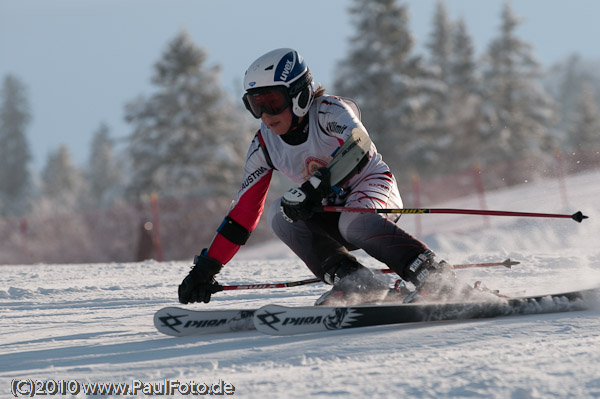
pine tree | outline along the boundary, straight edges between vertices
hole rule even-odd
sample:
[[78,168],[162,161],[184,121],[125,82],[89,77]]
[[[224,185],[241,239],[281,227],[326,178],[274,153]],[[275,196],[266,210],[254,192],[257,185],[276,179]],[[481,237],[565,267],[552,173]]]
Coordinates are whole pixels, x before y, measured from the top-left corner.
[[571,147],[578,152],[586,152],[592,150],[600,151],[600,109],[595,91],[590,87],[582,89],[577,107],[574,111],[573,119],[570,130],[570,135]]
[[355,0],[349,10],[354,19],[357,32],[351,40],[351,50],[346,59],[340,63],[334,86],[335,94],[350,97],[357,101],[362,111],[362,120],[387,162],[398,175],[410,176],[411,172],[423,162],[427,162],[427,155],[422,150],[428,144],[419,142],[415,139],[432,140],[428,135],[419,135],[420,125],[429,126],[435,118],[432,107],[427,106],[430,95],[438,95],[442,91],[432,73],[426,69],[421,59],[412,55],[414,40],[408,29],[409,17],[407,7],[399,4],[394,0],[379,0],[367,1]]
[[118,165],[115,158],[114,145],[110,135],[108,126],[103,122],[94,134],[92,142],[87,172],[86,175],[89,188],[89,197],[88,202],[91,207],[107,206],[113,203],[119,189],[121,178]]
[[433,21],[433,29],[426,47],[429,51],[431,64],[439,69],[439,77],[442,82],[449,83],[452,71],[453,33],[454,28],[452,22],[449,17],[447,9],[443,1],[438,1]]
[[[238,147],[242,132],[232,114],[233,108],[218,84],[219,67],[206,68],[207,54],[195,45],[185,30],[179,34],[169,44],[161,59],[155,65],[152,80],[158,91],[148,99],[139,98],[126,106],[126,119],[133,127],[128,149],[131,156],[133,173],[129,185],[129,193],[136,197],[155,192],[164,196],[197,195],[209,196],[223,194],[231,195],[237,187],[244,154]],[[245,138],[243,144],[249,143],[250,138]]]
[[478,76],[477,65],[475,58],[473,42],[467,30],[466,25],[463,19],[459,19],[454,25],[453,31],[452,50],[450,58],[450,70],[448,74],[449,99],[450,103],[445,122],[447,133],[451,137],[451,142],[446,148],[443,158],[450,171],[463,171],[480,162],[482,155],[482,140],[480,132],[480,125],[482,118],[482,105],[481,82]]
[[43,195],[41,207],[41,211],[45,213],[72,212],[80,210],[82,194],[86,189],[85,182],[83,178],[81,170],[72,163],[70,151],[65,145],[61,145],[57,150],[49,154],[48,158],[42,173],[42,181],[43,185],[42,189]]
[[[540,164],[551,146],[549,128],[555,120],[555,112],[550,96],[544,92],[540,84],[541,74],[540,66],[533,56],[531,46],[518,38],[515,31],[520,23],[507,2],[501,14],[501,27],[499,37],[492,41],[486,54],[483,78],[485,94],[486,119],[483,132],[487,148],[483,148],[489,161],[509,162],[528,159],[532,165]],[[535,176],[535,171],[513,166],[507,168],[505,177],[508,184],[522,181],[523,176]]]
[[477,76],[477,64],[475,60],[474,48],[472,39],[467,30],[464,19],[460,18],[456,23],[453,30],[452,51],[450,58],[450,69],[448,83],[457,92],[456,95],[460,97],[469,93],[476,93],[480,91],[480,82]]
[[31,157],[25,133],[28,124],[31,118],[25,87],[19,79],[12,75],[8,75],[4,78],[0,94],[0,215],[5,216],[20,217],[25,215],[30,210],[31,178],[28,167]]
[[582,92],[589,92],[585,95],[600,97],[600,64],[597,62],[586,61],[576,54],[572,54],[560,62],[552,66],[546,75],[544,81],[544,85],[546,89],[552,96],[554,100],[559,106],[560,118],[557,128],[557,138],[560,142],[563,149],[568,149],[573,143],[568,134],[572,129],[573,120],[578,118],[577,114],[581,104],[581,96]]

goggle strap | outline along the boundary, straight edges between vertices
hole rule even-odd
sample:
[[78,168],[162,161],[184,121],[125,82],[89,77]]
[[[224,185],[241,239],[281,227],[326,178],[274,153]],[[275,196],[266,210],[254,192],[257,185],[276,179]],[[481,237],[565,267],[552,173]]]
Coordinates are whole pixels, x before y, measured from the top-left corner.
[[298,94],[307,86],[312,82],[312,76],[308,68],[305,74],[297,81],[292,84],[289,89],[289,93],[290,99],[294,97]]

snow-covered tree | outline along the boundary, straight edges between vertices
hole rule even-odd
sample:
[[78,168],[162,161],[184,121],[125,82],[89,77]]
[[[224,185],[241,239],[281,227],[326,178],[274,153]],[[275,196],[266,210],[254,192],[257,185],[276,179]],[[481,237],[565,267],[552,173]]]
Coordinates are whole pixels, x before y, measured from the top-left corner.
[[573,143],[568,133],[573,129],[572,124],[574,120],[578,118],[577,114],[580,107],[582,93],[587,92],[586,96],[594,96],[600,99],[600,62],[585,60],[576,54],[572,54],[551,67],[545,77],[544,81],[544,85],[546,89],[552,96],[554,100],[559,106],[560,120],[557,126],[558,130],[557,137],[560,141],[562,149],[570,148]]
[[[485,151],[487,160],[506,162],[516,160],[529,159],[533,164],[541,160],[551,147],[549,127],[555,122],[556,114],[551,98],[541,87],[541,69],[533,54],[532,46],[517,37],[516,32],[519,21],[507,2],[501,14],[500,34],[490,45],[484,60],[483,82],[484,88],[486,121],[481,126],[486,144]],[[525,171],[514,167],[508,169],[506,179],[508,183],[518,181]]]
[[80,209],[82,194],[86,191],[86,185],[81,170],[74,165],[72,161],[69,149],[63,144],[59,149],[49,154],[48,158],[42,173],[42,189],[43,195],[40,206],[40,213],[49,213],[72,212]]
[[600,150],[600,109],[595,91],[592,87],[588,87],[581,90],[577,108],[573,111],[573,118],[570,129],[570,133],[571,148],[579,151]]
[[448,92],[449,104],[444,123],[447,129],[448,137],[444,140],[450,140],[443,155],[444,161],[450,171],[462,171],[470,168],[475,164],[481,162],[483,145],[479,128],[482,118],[482,108],[481,81],[478,74],[472,38],[467,31],[466,25],[463,19],[459,19],[454,25],[453,29],[452,52],[450,58],[450,70],[448,74]]
[[438,2],[433,21],[432,31],[427,47],[430,66],[439,82],[440,92],[436,95],[429,95],[428,107],[437,118],[427,127],[422,125],[416,140],[421,146],[420,153],[425,154],[427,162],[418,170],[421,175],[435,174],[465,170],[479,161],[480,155],[478,148],[480,143],[478,125],[481,118],[481,95],[472,40],[462,19],[455,23],[450,20],[444,2]]
[[426,46],[429,51],[429,59],[432,65],[439,69],[439,77],[442,81],[447,83],[450,81],[450,77],[452,70],[452,61],[454,30],[452,21],[450,20],[447,9],[443,1],[438,1],[434,15],[433,22],[433,28]]
[[103,122],[94,134],[88,163],[86,175],[89,187],[88,200],[89,205],[95,207],[109,205],[113,203],[119,189],[121,180],[121,174],[116,160],[113,141],[110,136],[110,132],[108,126]]
[[459,97],[472,93],[476,93],[480,91],[480,81],[477,76],[477,63],[475,59],[475,53],[472,39],[468,32],[464,19],[460,18],[454,25],[453,33],[452,48],[450,59],[450,69],[448,83],[451,88],[455,91],[455,95]]
[[395,173],[407,176],[427,162],[427,154],[422,151],[428,145],[419,140],[430,140],[430,136],[417,134],[421,125],[429,126],[436,117],[432,107],[427,106],[432,96],[439,95],[444,88],[439,88],[439,80],[432,79],[433,73],[427,70],[421,59],[412,55],[414,41],[408,27],[409,17],[407,7],[394,0],[379,0],[367,1],[355,0],[349,10],[356,27],[356,33],[352,39],[351,49],[346,59],[339,64],[334,85],[335,94],[354,98],[362,109],[362,121]]
[[31,178],[28,166],[31,159],[30,151],[26,137],[26,129],[31,117],[24,84],[15,76],[7,75],[3,80],[0,90],[0,215],[18,217],[25,215],[30,210]]
[[[133,127],[128,148],[131,158],[133,172],[129,184],[129,193],[136,197],[153,192],[166,196],[197,195],[208,196],[222,194],[230,195],[237,190],[246,148],[251,138],[241,130],[239,124],[233,115],[234,109],[218,83],[219,67],[206,67],[207,54],[202,49],[198,48],[186,32],[182,30],[169,45],[161,58],[155,65],[152,80],[157,90],[149,99],[141,97],[126,106],[126,119]],[[240,150],[239,141],[244,141],[244,151]]]

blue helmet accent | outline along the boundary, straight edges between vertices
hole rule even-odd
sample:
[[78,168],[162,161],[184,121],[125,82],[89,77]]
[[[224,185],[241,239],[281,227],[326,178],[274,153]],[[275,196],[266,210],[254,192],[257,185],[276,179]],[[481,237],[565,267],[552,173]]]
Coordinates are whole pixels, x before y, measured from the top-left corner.
[[274,78],[275,81],[279,81],[287,83],[293,80],[298,77],[306,71],[307,67],[304,62],[302,58],[294,51],[290,51],[282,57],[279,63],[275,69]]

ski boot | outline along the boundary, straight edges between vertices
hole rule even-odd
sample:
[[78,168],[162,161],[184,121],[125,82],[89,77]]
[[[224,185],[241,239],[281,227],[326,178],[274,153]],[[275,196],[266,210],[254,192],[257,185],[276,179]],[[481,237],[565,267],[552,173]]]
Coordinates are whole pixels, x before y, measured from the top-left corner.
[[410,289],[405,281],[399,278],[394,284],[393,288],[390,288],[387,296],[383,299],[382,303],[386,303],[392,304],[403,303],[406,297],[412,293],[413,291]]
[[499,298],[505,298],[505,299],[509,298],[508,296],[501,294],[499,290],[493,289],[488,288],[482,281],[476,281],[473,287],[476,292],[486,293],[491,294]]
[[404,271],[402,278],[410,282],[415,286],[415,290],[406,297],[403,302],[408,303],[420,300],[435,301],[441,301],[455,299],[463,289],[458,287],[456,280],[456,274],[452,265],[443,260],[438,262],[434,260],[434,252],[427,250],[416,258]]
[[348,253],[340,253],[330,257],[324,261],[323,268],[326,272],[324,276],[324,282],[333,285],[332,289],[324,294],[316,300],[315,305],[320,306],[345,306],[363,303],[380,301],[386,297],[390,290],[386,283],[376,278],[372,271],[358,262],[356,258]]

